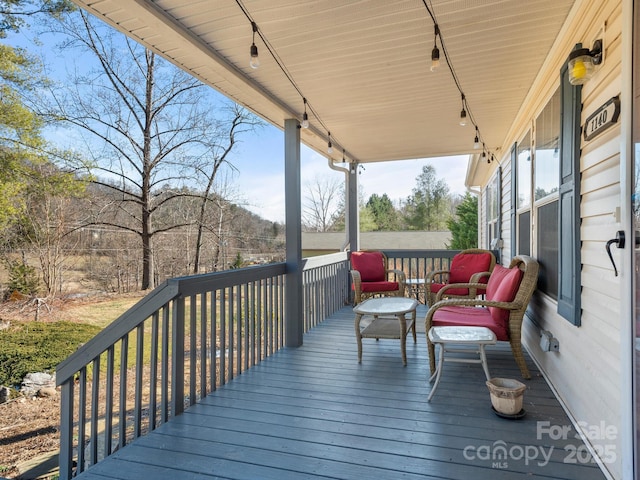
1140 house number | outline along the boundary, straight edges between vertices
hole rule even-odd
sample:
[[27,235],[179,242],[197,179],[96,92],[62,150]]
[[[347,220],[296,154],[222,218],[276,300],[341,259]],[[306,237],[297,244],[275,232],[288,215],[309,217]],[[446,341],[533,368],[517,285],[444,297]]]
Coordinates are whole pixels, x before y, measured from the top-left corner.
[[589,141],[616,123],[619,117],[620,111],[620,106],[619,95],[610,99],[587,118],[584,128],[584,140]]

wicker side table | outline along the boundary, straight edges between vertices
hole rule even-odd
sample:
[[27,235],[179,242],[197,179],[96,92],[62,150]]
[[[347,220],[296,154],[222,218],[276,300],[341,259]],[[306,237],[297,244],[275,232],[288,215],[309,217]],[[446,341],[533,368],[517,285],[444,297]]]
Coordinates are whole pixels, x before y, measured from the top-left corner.
[[[401,352],[403,365],[406,365],[406,338],[408,331],[412,331],[414,342],[416,342],[415,320],[418,301],[414,299],[399,297],[383,297],[369,299],[357,305],[353,310],[356,314],[355,321],[355,330],[358,349],[358,360],[360,364],[362,357],[362,338],[391,339],[400,339]],[[374,320],[362,330],[360,326],[363,315],[372,315]],[[410,319],[406,318],[406,313],[410,313]]]

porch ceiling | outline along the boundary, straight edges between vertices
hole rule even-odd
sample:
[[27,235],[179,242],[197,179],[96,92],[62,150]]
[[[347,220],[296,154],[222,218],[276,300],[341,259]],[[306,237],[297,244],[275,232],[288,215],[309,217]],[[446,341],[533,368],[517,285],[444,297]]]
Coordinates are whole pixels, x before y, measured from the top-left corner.
[[[302,118],[303,99],[270,55],[262,40],[256,36],[262,66],[253,71],[248,64],[252,35],[251,25],[238,4],[243,5],[323,124],[309,111],[310,129],[301,131],[302,142],[326,156],[327,130],[332,134],[335,161],[341,161],[343,147],[348,160],[370,162],[478,153],[473,150],[474,126],[459,127],[461,98],[441,53],[441,68],[436,72],[430,72],[434,33],[433,23],[422,0],[173,0],[73,0],[79,5],[194,75],[217,90],[281,128],[286,118]],[[450,59],[487,148],[493,150],[502,145],[507,132],[575,0],[425,0],[435,13]]]

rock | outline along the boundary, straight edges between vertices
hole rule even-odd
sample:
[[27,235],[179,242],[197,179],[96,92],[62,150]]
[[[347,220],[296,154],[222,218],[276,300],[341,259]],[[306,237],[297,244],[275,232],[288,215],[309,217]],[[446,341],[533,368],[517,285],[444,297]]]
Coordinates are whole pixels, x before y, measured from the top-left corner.
[[39,389],[37,393],[38,398],[39,397],[52,397],[57,395],[57,391],[55,387],[44,387],[40,389]]
[[0,387],[0,404],[8,402],[10,398],[11,394],[11,390],[9,387],[1,386]]
[[24,395],[28,397],[35,397],[41,389],[48,388],[53,388],[55,391],[55,374],[53,375],[42,372],[28,374],[24,377],[20,391]]

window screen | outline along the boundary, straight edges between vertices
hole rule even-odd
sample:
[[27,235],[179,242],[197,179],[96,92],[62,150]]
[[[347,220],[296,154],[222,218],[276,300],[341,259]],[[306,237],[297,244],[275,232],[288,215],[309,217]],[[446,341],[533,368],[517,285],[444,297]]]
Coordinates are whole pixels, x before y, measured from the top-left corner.
[[558,282],[558,199],[538,208],[538,228],[537,232],[538,258],[540,269],[538,284],[538,289],[557,300]]

